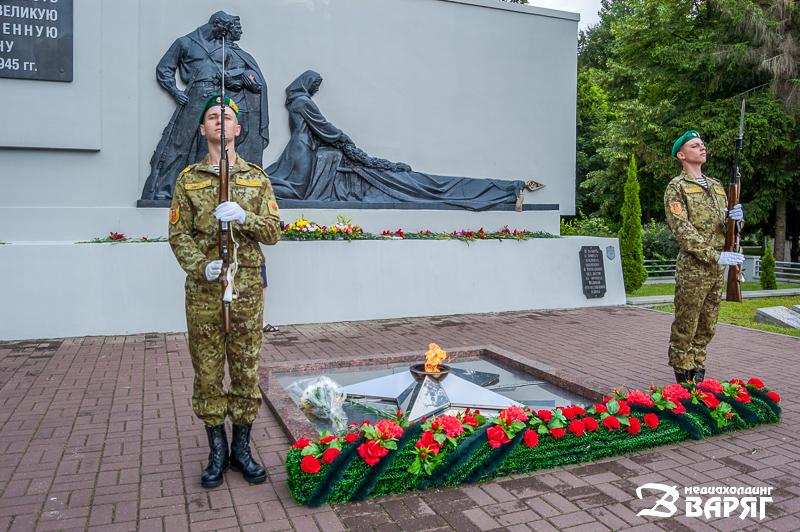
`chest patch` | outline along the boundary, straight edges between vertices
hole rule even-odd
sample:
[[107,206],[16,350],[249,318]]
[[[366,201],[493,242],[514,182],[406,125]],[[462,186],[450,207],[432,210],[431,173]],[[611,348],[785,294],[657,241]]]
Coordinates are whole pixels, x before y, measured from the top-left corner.
[[684,189],[684,192],[688,194],[693,194],[700,193],[704,192],[704,190],[701,186],[697,185],[686,185]]
[[237,185],[249,187],[260,187],[262,183],[260,179],[254,179],[236,178],[235,183]]
[[211,179],[195,183],[187,183],[184,185],[186,190],[197,190],[206,188],[212,185]]

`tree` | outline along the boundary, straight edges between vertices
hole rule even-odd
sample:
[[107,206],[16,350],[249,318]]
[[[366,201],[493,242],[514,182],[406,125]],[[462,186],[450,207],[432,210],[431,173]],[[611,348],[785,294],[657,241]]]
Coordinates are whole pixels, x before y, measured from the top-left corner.
[[761,261],[760,280],[761,288],[765,290],[772,290],[777,289],[777,283],[775,271],[775,260],[771,251],[771,247],[767,239]]
[[647,278],[647,272],[644,267],[642,238],[641,207],[639,197],[639,186],[635,156],[631,154],[624,191],[624,200],[621,212],[622,223],[619,234],[623,274],[626,292],[631,293],[639,289]]

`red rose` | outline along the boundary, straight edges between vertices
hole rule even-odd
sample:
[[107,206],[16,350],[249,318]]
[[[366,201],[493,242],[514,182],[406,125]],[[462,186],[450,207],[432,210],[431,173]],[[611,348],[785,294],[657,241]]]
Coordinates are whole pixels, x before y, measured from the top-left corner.
[[308,474],[315,474],[319,472],[321,466],[320,462],[317,458],[312,455],[307,455],[302,459],[301,464],[301,470]]
[[554,429],[550,429],[550,433],[554,439],[557,439],[563,437],[566,433],[566,431],[562,428],[552,428]]
[[773,401],[777,403],[781,402],[781,397],[778,393],[773,391],[766,392],[766,396]]
[[576,419],[571,422],[567,428],[567,430],[576,436],[580,436],[584,434],[586,428],[583,422]]
[[701,400],[710,410],[714,410],[718,407],[720,402],[715,396],[710,393],[704,392],[700,392],[699,395]]
[[687,411],[682,403],[677,403],[676,407],[671,410],[672,413],[677,414],[683,414]]
[[607,412],[607,407],[603,404],[599,404],[599,403],[594,405],[597,414]]
[[722,393],[723,391],[722,385],[716,380],[712,379],[705,379],[697,384],[697,387],[706,390],[716,393]]
[[644,392],[640,390],[632,390],[627,396],[627,402],[630,404],[651,407],[654,405],[650,394]]
[[540,410],[536,412],[536,415],[545,422],[549,422],[552,418],[552,412],[548,410]]
[[608,416],[602,420],[602,424],[610,431],[620,428],[620,424],[618,419],[614,416]]
[[292,446],[292,448],[297,449],[302,449],[304,448],[310,444],[310,440],[307,438],[299,438]]
[[440,450],[440,445],[435,439],[433,431],[425,431],[415,445],[418,449],[427,449],[432,454],[438,454]]
[[584,417],[581,421],[588,432],[593,432],[599,429],[598,421],[594,418],[590,417]]
[[487,432],[488,444],[493,448],[497,448],[504,444],[509,442],[510,438],[506,434],[502,427],[498,425],[493,426],[488,428],[486,434]]
[[756,378],[751,378],[748,382],[748,384],[753,386],[758,389],[763,389],[765,385],[764,384],[760,379]]
[[652,429],[657,428],[659,424],[659,419],[657,415],[653,413],[649,413],[644,415],[644,421],[647,426]]
[[478,426],[478,422],[476,418],[474,416],[470,415],[464,415],[463,424],[473,426],[471,427],[476,427]]
[[321,459],[323,463],[327,464],[331,464],[340,453],[340,450],[335,448],[329,448],[323,452]]
[[626,428],[627,432],[633,435],[637,434],[641,429],[641,424],[638,418],[632,417],[629,420],[629,426]]
[[509,424],[516,420],[527,422],[528,418],[527,414],[520,408],[515,406],[511,406],[504,410],[499,413],[499,418],[505,420]]
[[359,435],[355,433],[347,433],[344,438],[345,442],[350,443],[352,443],[356,441],[359,437]]
[[630,406],[624,401],[619,400],[621,401],[618,401],[619,406],[618,415],[627,416],[630,414]]
[[321,445],[322,444],[327,444],[333,441],[338,439],[338,437],[334,435],[329,435],[319,440]]
[[378,440],[369,440],[366,442],[361,444],[357,449],[358,453],[370,467],[371,467],[378,463],[382,457],[388,454],[389,450],[381,446]]
[[524,442],[527,447],[535,447],[538,443],[538,435],[536,431],[528,429],[524,434],[523,438]]

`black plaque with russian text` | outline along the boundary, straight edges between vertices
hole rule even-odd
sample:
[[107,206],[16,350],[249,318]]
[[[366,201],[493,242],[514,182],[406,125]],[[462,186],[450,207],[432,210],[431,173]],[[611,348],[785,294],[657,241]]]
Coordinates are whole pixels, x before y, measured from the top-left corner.
[[70,82],[73,80],[73,0],[0,0],[0,77],[21,79]]
[[583,246],[579,252],[583,293],[588,298],[600,298],[604,296],[606,292],[606,281],[604,269],[604,258],[601,250],[599,246]]

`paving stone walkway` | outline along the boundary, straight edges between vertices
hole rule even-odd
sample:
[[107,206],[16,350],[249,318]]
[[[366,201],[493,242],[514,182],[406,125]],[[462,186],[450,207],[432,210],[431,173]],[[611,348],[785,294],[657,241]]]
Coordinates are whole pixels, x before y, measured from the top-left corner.
[[[699,441],[692,441],[617,458],[511,477],[465,487],[405,494],[358,503],[310,509],[296,505],[289,494],[282,460],[289,443],[270,410],[264,407],[254,429],[255,449],[270,474],[267,483],[249,487],[237,473],[228,472],[224,486],[208,491],[200,488],[199,477],[207,452],[205,433],[190,409],[192,371],[184,334],[153,334],[111,337],[89,337],[0,343],[0,531],[15,530],[193,530],[571,530],[800,530],[800,445],[796,430],[800,415],[796,391],[800,380],[800,340],[721,324],[710,348],[709,375],[716,378],[759,376],[783,395],[783,423]],[[432,340],[447,348],[491,344],[609,386],[643,387],[672,381],[664,360],[671,316],[638,307],[470,315],[283,327],[264,339],[264,362],[424,350]],[[637,500],[636,487],[649,481],[682,486],[771,486],[773,500],[763,521],[734,517],[705,520],[681,515],[672,519],[636,517],[638,511],[655,503],[655,496]]]

